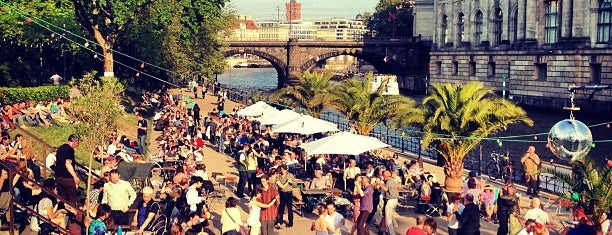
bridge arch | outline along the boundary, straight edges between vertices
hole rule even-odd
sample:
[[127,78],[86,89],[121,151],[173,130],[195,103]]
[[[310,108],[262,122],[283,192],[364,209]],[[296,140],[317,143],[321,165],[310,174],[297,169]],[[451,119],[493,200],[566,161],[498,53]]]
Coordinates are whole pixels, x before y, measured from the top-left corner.
[[368,62],[380,73],[385,74],[394,74],[400,76],[403,72],[402,65],[396,60],[392,56],[388,56],[381,54],[369,52],[365,52],[361,50],[340,50],[336,51],[332,51],[321,54],[314,56],[300,66],[301,71],[307,71],[317,64],[317,62],[342,55],[348,55],[353,56]]
[[259,57],[264,59],[269,62],[270,62],[277,72],[278,76],[278,86],[280,87],[284,86],[285,81],[287,81],[287,76],[286,72],[287,70],[287,66],[285,62],[275,56],[265,52],[259,50],[255,50],[247,48],[242,49],[233,49],[227,50],[223,52],[224,57],[227,58],[237,54],[251,54]]

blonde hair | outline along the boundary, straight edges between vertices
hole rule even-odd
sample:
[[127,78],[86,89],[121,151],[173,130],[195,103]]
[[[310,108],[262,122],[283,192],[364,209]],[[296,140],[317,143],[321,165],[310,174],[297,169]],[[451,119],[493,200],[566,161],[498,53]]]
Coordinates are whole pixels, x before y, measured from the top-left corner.
[[144,187],[142,190],[142,194],[152,195],[153,193],[153,189],[151,187],[147,186],[148,187]]

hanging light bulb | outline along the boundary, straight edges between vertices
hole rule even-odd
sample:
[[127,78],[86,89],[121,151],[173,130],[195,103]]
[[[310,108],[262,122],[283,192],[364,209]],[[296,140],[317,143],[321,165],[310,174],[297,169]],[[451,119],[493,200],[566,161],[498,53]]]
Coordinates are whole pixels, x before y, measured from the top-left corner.
[[504,146],[503,145],[502,141],[498,141],[498,146],[500,147]]
[[28,17],[26,20],[27,23],[32,23],[33,21],[31,17]]
[[50,37],[51,37],[52,40],[55,36],[55,33],[51,33]]
[[141,62],[140,69],[144,69],[145,66],[144,61],[142,64]]
[[591,144],[591,148],[595,148],[596,145],[593,141]]
[[141,76],[140,75],[140,73],[138,72],[134,75],[137,77]]
[[87,42],[85,42],[84,46],[87,47],[89,47],[89,43]]
[[611,128],[611,124],[609,122],[606,126],[607,128]]
[[95,53],[93,57],[95,58],[98,58],[98,55],[96,54]]
[[537,135],[534,135],[533,139],[535,140],[539,140],[538,139]]

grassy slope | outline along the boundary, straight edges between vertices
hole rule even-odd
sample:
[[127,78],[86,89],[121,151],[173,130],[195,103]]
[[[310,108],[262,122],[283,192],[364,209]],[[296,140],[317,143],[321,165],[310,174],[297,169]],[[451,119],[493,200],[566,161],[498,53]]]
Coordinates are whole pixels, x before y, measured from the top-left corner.
[[[57,147],[65,143],[69,135],[73,133],[75,129],[73,125],[65,123],[60,123],[61,126],[37,127],[28,127],[27,131],[53,147]],[[118,124],[118,136],[125,135],[131,140],[136,140],[136,132],[137,117],[131,111],[136,101],[131,96],[126,96],[122,101],[122,103],[126,108],[127,115],[119,117]],[[86,165],[87,163],[90,151],[85,149],[86,148],[82,145],[77,148],[75,153],[77,162]],[[43,160],[43,145],[33,140],[33,144],[38,160]],[[29,136],[16,129],[9,134],[13,137],[19,133],[23,135],[27,138]],[[99,168],[99,163],[94,161],[94,169]],[[51,151],[47,149],[45,153]]]

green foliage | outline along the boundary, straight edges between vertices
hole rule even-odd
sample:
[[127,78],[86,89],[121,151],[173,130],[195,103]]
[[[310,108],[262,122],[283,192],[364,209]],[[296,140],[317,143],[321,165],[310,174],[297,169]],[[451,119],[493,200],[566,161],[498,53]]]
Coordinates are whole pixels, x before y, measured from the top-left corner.
[[[569,185],[573,186],[573,189],[580,194],[580,198],[579,203],[584,206],[589,205],[591,200],[594,200],[595,213],[605,211],[612,206],[612,183],[612,168],[607,167],[605,166],[600,168],[596,167],[591,158],[587,156],[580,161],[574,162],[572,165],[574,173],[573,175],[568,175],[552,170],[544,170],[547,172],[552,174]],[[571,191],[569,195],[562,195],[567,198],[571,198]]]
[[423,110],[423,147],[427,147],[433,142],[438,142],[437,150],[447,160],[448,164],[445,170],[447,177],[460,178],[463,172],[462,161],[465,156],[485,138],[507,128],[511,124],[522,122],[531,126],[533,122],[522,108],[506,100],[494,96],[492,89],[484,86],[481,82],[470,82],[466,84],[433,84],[433,92],[422,100]]
[[328,73],[311,72],[307,71],[299,80],[298,84],[292,86],[288,86],[279,90],[272,95],[272,100],[280,103],[286,105],[306,110],[311,116],[318,118],[324,107],[323,97],[326,93],[328,88],[331,86],[330,80],[334,74]]
[[378,37],[403,37],[412,36],[413,28],[413,12],[414,2],[408,2],[404,0],[380,0],[379,4],[376,7],[376,12],[367,19],[367,25],[369,29],[375,32]]
[[326,107],[333,109],[340,112],[353,122],[357,131],[363,135],[368,135],[378,123],[387,123],[395,125],[413,123],[419,122],[417,113],[420,111],[416,108],[416,103],[411,99],[407,97],[399,95],[383,95],[386,86],[389,82],[389,78],[383,80],[380,86],[374,92],[372,82],[372,72],[366,76],[365,81],[360,81],[356,79],[347,79],[335,85],[322,97]]
[[65,85],[56,85],[54,86],[28,87],[29,88],[0,88],[0,102],[3,104],[10,104],[27,101],[48,101],[53,100],[59,98],[65,98],[69,97],[70,87]]
[[119,117],[124,115],[125,112],[119,102],[123,91],[123,87],[116,77],[101,77],[99,80],[95,78],[95,73],[88,73],[80,81],[78,85],[82,92],[82,96],[74,98],[69,107],[69,113],[79,121],[76,127],[76,131],[85,147],[91,152],[99,145],[104,142],[111,132],[117,130]]

